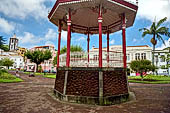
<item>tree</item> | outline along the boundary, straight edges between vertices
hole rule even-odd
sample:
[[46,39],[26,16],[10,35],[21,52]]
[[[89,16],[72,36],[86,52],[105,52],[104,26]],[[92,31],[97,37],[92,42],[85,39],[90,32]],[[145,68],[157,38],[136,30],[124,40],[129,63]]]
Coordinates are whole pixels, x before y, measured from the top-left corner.
[[37,73],[38,69],[39,64],[40,64],[46,60],[50,60],[48,59],[52,58],[52,53],[48,50],[44,51],[36,50],[34,51],[27,51],[25,54],[25,55],[29,60],[30,58],[30,61],[35,63],[36,65],[36,71]]
[[6,40],[2,37],[4,36],[0,36],[0,49],[4,50],[5,52],[6,50],[7,49],[5,45],[4,45]]
[[0,48],[4,45],[6,40],[2,37],[4,36],[0,36]]
[[165,27],[166,26],[161,27],[161,26],[167,19],[167,17],[166,17],[160,20],[156,23],[157,22],[153,22],[150,28],[150,29],[145,28],[139,29],[139,31],[143,31],[142,37],[145,37],[147,35],[152,35],[153,37],[151,40],[152,45],[153,43],[153,48],[152,61],[152,65],[154,65],[154,57],[155,47],[157,43],[157,39],[160,40],[165,44],[164,39],[161,37],[164,36],[170,37],[170,35],[169,28]]
[[[71,45],[70,51],[73,52],[80,52],[84,51],[82,47],[77,45],[73,46],[75,45]],[[60,54],[63,54],[67,52],[67,47],[65,45],[62,49],[61,47]],[[57,54],[53,61],[53,62],[54,67],[57,63]]]
[[3,49],[5,51],[9,51],[9,45],[3,45],[1,49]]
[[132,61],[130,64],[130,68],[134,71],[138,73],[140,73],[141,79],[142,81],[143,79],[143,73],[145,73],[149,71],[153,71],[157,68],[155,66],[151,64],[151,61],[147,60],[134,60],[136,61]]
[[9,69],[10,66],[13,66],[14,61],[13,61],[8,58],[5,58],[0,61],[2,66],[5,66]]

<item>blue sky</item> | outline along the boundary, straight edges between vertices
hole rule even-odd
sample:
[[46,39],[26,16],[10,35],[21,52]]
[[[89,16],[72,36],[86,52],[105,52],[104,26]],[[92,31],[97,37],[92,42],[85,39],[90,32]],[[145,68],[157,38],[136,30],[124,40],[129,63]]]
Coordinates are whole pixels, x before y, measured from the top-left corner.
[[[50,45],[54,45],[57,50],[58,38],[58,29],[54,24],[50,23],[47,17],[49,11],[50,11],[54,4],[56,0],[0,0],[0,35],[4,36],[7,40],[7,44],[9,42],[9,38],[13,36],[14,32],[19,40],[19,45],[20,47],[31,48],[35,46]],[[151,37],[149,36],[142,38],[141,35],[143,33],[139,32],[139,28],[147,27],[151,25],[153,21],[157,21],[162,18],[167,17],[168,17],[168,21],[164,24],[165,26],[170,27],[170,0],[138,0],[139,2],[139,9],[133,26],[129,28],[127,28],[126,36],[127,42],[127,46],[143,45],[147,45],[152,46],[150,42]],[[72,36],[71,44],[74,45],[79,45],[83,47],[85,51],[86,50],[87,42],[87,37],[88,36],[79,34],[74,33]],[[121,31],[120,31],[110,35],[110,45],[120,45],[122,44],[121,35]],[[92,46],[98,47],[98,35],[94,35],[90,37],[90,48],[92,48]],[[68,32],[63,31],[62,33],[62,37],[61,46],[62,46],[66,45],[67,33]],[[158,43],[156,47],[160,49],[165,47],[168,46],[168,38],[164,37],[165,40],[167,45],[166,46],[162,44],[163,43],[158,41]],[[106,37],[107,36],[103,35],[103,47],[106,47]],[[127,0],[130,1],[134,2],[137,0]]]

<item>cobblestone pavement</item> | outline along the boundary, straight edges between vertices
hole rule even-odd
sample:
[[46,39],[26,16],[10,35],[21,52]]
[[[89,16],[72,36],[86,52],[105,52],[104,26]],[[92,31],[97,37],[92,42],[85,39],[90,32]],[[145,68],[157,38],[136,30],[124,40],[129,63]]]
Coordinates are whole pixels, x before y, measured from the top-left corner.
[[118,105],[106,106],[99,106],[85,105],[65,103],[58,101],[53,97],[52,92],[54,85],[54,79],[44,78],[40,76],[32,77],[28,77],[28,75],[22,74],[20,74],[22,79],[24,80],[24,82],[18,83],[0,83],[0,113],[170,113],[170,84],[157,84],[153,85],[149,84],[130,84],[130,90],[135,93],[136,97],[136,100]]

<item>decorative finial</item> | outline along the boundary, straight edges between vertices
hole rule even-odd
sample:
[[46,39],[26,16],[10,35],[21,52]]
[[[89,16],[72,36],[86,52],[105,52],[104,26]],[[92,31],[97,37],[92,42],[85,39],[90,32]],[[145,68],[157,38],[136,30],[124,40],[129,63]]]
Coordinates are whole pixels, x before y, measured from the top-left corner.
[[138,5],[138,0],[136,0],[136,4]]
[[14,31],[14,35],[13,38],[16,38],[16,33]]

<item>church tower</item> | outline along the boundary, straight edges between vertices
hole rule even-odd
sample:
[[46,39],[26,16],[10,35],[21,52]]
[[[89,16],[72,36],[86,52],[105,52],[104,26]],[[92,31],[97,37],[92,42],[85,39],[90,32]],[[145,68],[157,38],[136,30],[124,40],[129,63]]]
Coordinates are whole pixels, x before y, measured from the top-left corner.
[[14,33],[13,37],[10,38],[9,45],[9,50],[12,51],[16,51],[18,48],[18,39],[16,38],[16,34]]

